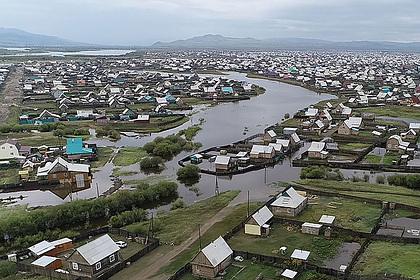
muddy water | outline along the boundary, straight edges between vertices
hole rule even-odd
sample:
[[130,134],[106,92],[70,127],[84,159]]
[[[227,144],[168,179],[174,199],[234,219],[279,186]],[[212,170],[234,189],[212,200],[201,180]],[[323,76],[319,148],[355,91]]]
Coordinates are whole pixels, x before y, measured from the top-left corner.
[[[117,142],[93,138],[88,142],[95,143],[99,146],[113,146],[117,147],[130,146],[139,147],[159,136],[165,136],[173,134],[194,124],[198,124],[201,118],[205,120],[202,129],[195,138],[195,142],[201,142],[204,148],[232,143],[251,135],[263,132],[265,127],[280,122],[286,113],[292,115],[298,110],[323,100],[334,98],[334,96],[326,94],[318,94],[303,88],[273,81],[247,78],[245,74],[239,73],[229,73],[225,78],[249,82],[265,88],[267,93],[247,100],[236,103],[227,103],[212,107],[204,106],[199,106],[190,111],[192,115],[190,121],[176,128],[164,132],[145,135],[138,138],[124,136]],[[179,193],[187,202],[191,202],[208,197],[214,194],[217,186],[220,191],[234,189],[249,190],[252,199],[263,198],[277,190],[269,184],[273,182],[293,180],[299,177],[300,168],[291,168],[291,159],[285,159],[282,163],[274,167],[235,176],[231,178],[227,177],[217,177],[203,174],[199,183],[194,186],[195,191],[180,184]],[[63,200],[50,192],[25,192],[9,194],[1,194],[0,198],[24,195],[24,199],[16,202],[20,204],[29,204],[30,206],[51,205],[62,203],[71,199],[84,199],[96,197],[98,191],[95,184],[98,184],[99,193],[103,193],[113,185],[110,176],[113,168],[112,164],[108,164],[101,171],[94,173],[94,180],[92,188],[67,197]],[[178,168],[177,161],[188,154],[182,153],[166,164],[166,168],[160,175],[173,180]],[[143,179],[149,176],[141,173],[128,178],[132,179]]]

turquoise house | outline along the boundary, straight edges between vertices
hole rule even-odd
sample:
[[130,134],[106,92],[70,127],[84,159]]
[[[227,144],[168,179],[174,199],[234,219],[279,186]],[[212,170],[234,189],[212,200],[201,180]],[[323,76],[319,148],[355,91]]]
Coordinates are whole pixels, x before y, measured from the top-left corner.
[[94,151],[90,148],[86,148],[84,147],[82,138],[68,138],[67,141],[66,150],[66,154],[69,159],[71,159],[90,158],[94,156]]

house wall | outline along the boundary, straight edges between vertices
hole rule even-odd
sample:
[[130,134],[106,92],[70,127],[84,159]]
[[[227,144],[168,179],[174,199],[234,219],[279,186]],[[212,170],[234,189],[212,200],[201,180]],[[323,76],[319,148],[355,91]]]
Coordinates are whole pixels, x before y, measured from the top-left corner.
[[302,226],[302,233],[314,235],[319,235],[320,229],[318,228],[309,227],[305,226]]
[[320,152],[308,151],[308,157],[311,158],[321,158],[322,156]]
[[245,234],[260,236],[261,234],[261,227],[259,225],[245,224]]
[[399,150],[398,146],[399,148],[399,142],[395,139],[389,139],[387,140],[386,149],[388,150],[393,151],[397,151]]
[[48,256],[56,257],[60,254],[64,252],[68,251],[74,248],[74,246],[72,242],[67,242],[69,243],[66,243],[56,246],[55,249],[52,250],[45,254]]
[[19,157],[19,152],[16,146],[12,144],[6,143],[2,144],[4,145],[0,145],[0,160],[11,159],[16,158],[18,155]]
[[199,277],[210,278],[215,278],[216,274],[216,269],[212,267],[200,265],[198,264],[192,264],[192,274]]
[[219,164],[215,164],[215,169],[217,170],[221,170],[225,171],[229,170],[229,165]]
[[350,129],[343,123],[339,126],[338,130],[338,134],[343,135],[351,135],[351,129]]
[[77,181],[76,179],[78,175],[82,176],[83,178],[83,182],[84,186],[82,187],[89,187],[91,182],[91,178],[89,174],[90,173],[72,172],[56,172],[58,173],[53,173],[48,175],[48,181],[59,181],[62,186],[68,187],[77,188]]

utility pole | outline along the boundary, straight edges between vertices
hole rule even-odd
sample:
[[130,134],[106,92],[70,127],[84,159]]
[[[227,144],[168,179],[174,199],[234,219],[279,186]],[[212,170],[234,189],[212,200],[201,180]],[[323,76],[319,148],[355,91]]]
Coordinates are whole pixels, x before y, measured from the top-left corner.
[[219,191],[218,178],[217,173],[216,175],[216,180],[215,195],[218,196],[219,195]]
[[250,192],[248,189],[247,196],[247,217],[249,217],[250,213],[250,200],[249,196]]
[[264,172],[265,170],[264,174],[265,172],[264,176],[265,180],[264,178],[265,184],[267,184],[267,167],[268,166],[264,165]]
[[97,199],[98,197],[99,199],[99,190],[98,183],[96,183]]
[[201,234],[201,226],[202,225],[198,224],[199,232],[199,251],[203,250],[202,249],[202,245]]

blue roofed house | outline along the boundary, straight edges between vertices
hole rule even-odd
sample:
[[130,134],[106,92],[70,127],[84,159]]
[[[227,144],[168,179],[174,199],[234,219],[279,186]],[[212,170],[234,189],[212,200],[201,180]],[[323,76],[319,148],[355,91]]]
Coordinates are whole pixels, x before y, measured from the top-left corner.
[[172,104],[176,103],[176,98],[174,96],[170,95],[166,95],[165,97],[166,101],[170,104]]
[[95,153],[94,149],[87,147],[83,144],[83,142],[82,138],[69,138],[67,139],[66,152],[67,158],[72,160],[83,159],[91,159],[95,157]]

